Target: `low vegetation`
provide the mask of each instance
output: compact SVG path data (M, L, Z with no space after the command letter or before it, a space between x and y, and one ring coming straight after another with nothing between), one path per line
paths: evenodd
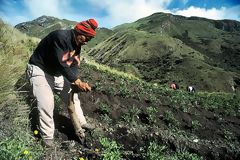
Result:
M0 159L45 159L49 158L54 159L102 159L106 160L129 159L147 159L151 160L176 159L202 160L203 159L240 159L240 146L239 142L240 132L240 96L236 94L217 92L198 92L191 94L183 90L172 90L165 86L158 83L150 83L134 76L103 65L98 64L92 61L82 62L79 72L81 78L93 86L93 91L86 93L80 93L81 101L84 112L87 116L88 121L94 124L96 128L92 133L87 132L86 145L81 145L74 135L73 127L67 113L66 108L56 109L55 115L56 129L56 146L53 150L49 150L41 146L38 136L34 135L34 130L38 128L28 116L32 113L31 106L35 106L34 102L29 102L29 98L25 87L26 83L24 76L25 67L30 54L35 45L35 40L21 34L5 24L1 22L1 33L0 44L3 48L0 55L1 70L4 76L0 77L1 88L0 101ZM57 107L61 105L56 97Z
M197 90L212 91L217 91L232 92L231 86L236 86L240 85L239 76L240 75L238 61L240 61L239 50L239 45L240 39L239 30L240 22L228 20L229 21L217 21L195 17L186 17L162 13L156 13L138 20L132 23L120 25L112 30L116 33L99 42L100 43L87 53L100 63L106 64L136 75L147 81L156 82L163 84L177 82L183 90L188 85L195 85Z
M0 44L1 48L0 53L0 71L2 75L0 78L0 113L1 117L0 124L0 159L7 159L11 160L18 159L39 159L44 153L43 149L36 141L30 129L30 123L28 118L28 114L30 110L29 106L25 102L25 98L20 96L21 89L25 84L18 85L19 81L24 81L20 78L24 73L28 57L33 49L36 45L37 39L35 38L30 38L9 26L0 21Z

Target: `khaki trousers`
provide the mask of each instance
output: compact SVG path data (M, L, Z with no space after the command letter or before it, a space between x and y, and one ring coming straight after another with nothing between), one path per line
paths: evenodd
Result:
M63 101L65 105L68 105L69 97L69 93L71 84L70 83L67 79L62 76L52 76L46 73L41 69L37 66L28 63L27 68L27 76L29 80L32 87L32 92L37 101L37 106L39 114L39 125L43 140L44 139L53 139L54 137L54 131L55 127L53 118L54 104L54 97L53 92L60 96L61 100ZM85 124L86 120L83 114L83 113L78 95L75 92L74 97L74 103L75 111L79 120L81 125Z

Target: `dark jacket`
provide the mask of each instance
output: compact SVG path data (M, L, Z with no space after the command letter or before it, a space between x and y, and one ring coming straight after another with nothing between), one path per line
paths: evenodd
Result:
M80 63L80 54L81 48L77 46L74 37L74 31L72 30L56 30L47 35L46 37L41 40L31 57L29 61L30 64L33 64L41 68L42 70L51 75L56 76L62 75L67 78L70 82L74 82L77 78L77 74L78 66ZM70 53L75 50L75 54L73 55Z

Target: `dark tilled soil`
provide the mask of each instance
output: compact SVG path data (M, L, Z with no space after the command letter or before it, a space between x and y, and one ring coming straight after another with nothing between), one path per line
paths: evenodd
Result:
M150 104L143 101L142 102L131 98L123 98L119 96L111 96L104 93L93 91L90 93L80 93L80 96L84 113L88 116L88 121L96 126L96 130L91 133L87 133L86 141L83 146L74 133L74 130L70 120L67 115L67 111L65 108L60 112L56 113L55 119L56 127L56 139L59 145L57 148L57 153L66 159L75 156L79 156L87 157L91 159L101 159L100 157L101 152L94 152L95 148L101 148L102 147L99 141L99 135L111 138L123 146L123 152L125 159L144 159L140 150L140 148L148 146L151 141L156 141L161 144L168 146L169 150L168 152L173 153L183 148L187 150L191 153L195 153L205 158L203 159L239 159L239 148L233 146L226 141L235 141L234 145L239 144L240 132L239 118L230 116L226 117L217 118L215 113L202 109L201 106L197 106L189 113L185 113L178 109L173 109L169 106L159 106L157 121L153 125L149 121L149 116L145 110ZM126 123L123 118L124 115L129 112L133 105L140 109L140 112L134 122L130 123ZM174 132L166 119L165 111L171 111L177 120L177 129L185 132L183 133ZM103 120L101 117L106 114L100 109L101 104L105 104L112 107L108 115L111 119L111 121ZM197 120L200 125L196 127L192 122ZM194 134L197 138L190 138L187 136L194 136ZM197 139L197 143L193 141Z
M190 104L187 110L174 106L164 100L158 100L154 102L147 97L140 100L136 98L126 97L116 94L115 95L95 88L93 91L86 93L83 92L79 93L82 107L88 121L96 126L95 130L91 132L87 132L85 142L82 144L75 134L74 130L68 115L67 110L64 106L56 107L55 116L56 131L55 135L57 146L53 149L47 150L46 155L44 159L72 159L82 157L90 159L101 159L101 155L103 148L99 141L99 137L107 137L115 141L122 146L123 157L127 159L145 159L146 150L150 143L154 141L167 147L165 153L171 155L180 150L186 150L190 153L195 153L201 156L205 159L225 159L227 160L240 159L240 151L239 147L240 135L240 117L222 114L221 110L217 113L206 109L197 103ZM32 131L37 129L37 112L35 108L30 114L32 127ZM94 72L89 83L94 84L101 79L100 75ZM146 110L150 107L156 108L155 117L155 121L151 121L151 115ZM8 122L7 115L3 115L0 122L1 130ZM108 79L104 84L112 84L116 85L117 82L112 81ZM163 97L169 98L168 95L163 95ZM134 91L134 86L129 88ZM96 153L96 148L101 150ZM5 132L0 132L4 136ZM34 102L32 106L36 105Z
M159 106L157 114L158 118L156 123L150 124L148 120L148 115L144 109L152 105L145 102L137 101L135 99L118 97L95 92L90 93L82 93L81 97L83 108L86 114L98 120L97 127L101 121L99 118L102 112L98 112L99 108L99 104L104 103L112 107L109 118L110 116L115 123L121 122L123 116L131 106L137 106L141 111L138 115L137 125L126 124L120 125L112 125L113 133L105 132L106 135L114 139L118 142L123 145L126 151L132 151L138 155L139 149L140 147L145 146L152 140L156 140L170 147L174 152L184 146L191 152L196 153L208 159L236 159L240 157L238 148L233 147L226 141L235 141L239 145L240 131L240 121L239 117L227 116L217 116L215 113L202 109L201 106L196 106L191 110L192 112L185 113L178 109L171 109L171 106ZM171 127L169 127L169 123L166 119L165 111L172 111L172 112L178 123L177 128L193 135L196 135L198 142L189 141L187 138L182 138L176 133L168 133ZM142 131L138 125L146 126ZM197 124L193 124L196 120Z

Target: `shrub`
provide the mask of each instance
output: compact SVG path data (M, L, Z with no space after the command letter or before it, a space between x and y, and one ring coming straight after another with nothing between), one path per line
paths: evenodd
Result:
M109 139L105 138L100 138L100 142L103 147L103 153L102 151L103 160L121 160L122 158L121 156L122 152L121 154L121 149L122 147L117 144L116 141L110 141Z

